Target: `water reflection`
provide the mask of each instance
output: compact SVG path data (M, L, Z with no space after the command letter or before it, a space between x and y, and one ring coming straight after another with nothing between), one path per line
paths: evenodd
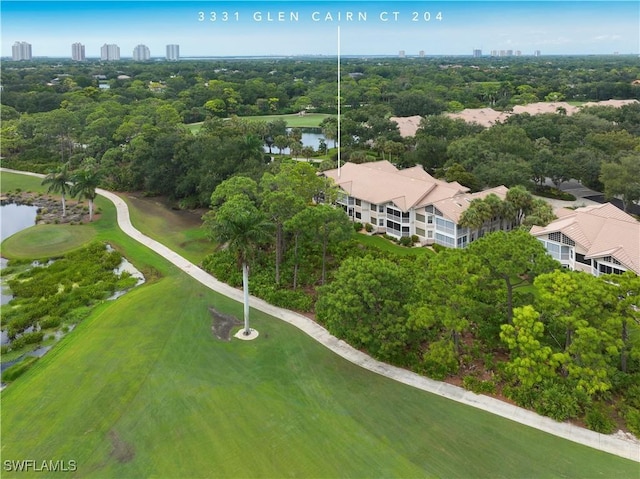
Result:
M0 241L3 241L10 236L35 224L38 207L34 206L11 204L7 204L0 207Z

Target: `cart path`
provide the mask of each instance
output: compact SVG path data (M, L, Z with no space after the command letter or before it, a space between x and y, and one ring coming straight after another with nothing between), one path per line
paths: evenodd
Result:
M333 336L319 324L300 314L271 305L261 299L251 296L250 301L253 308L293 325L335 353L358 366L396 381L514 421L571 441L638 462L640 462L640 441L623 438L617 435L605 435L567 423L560 423L536 413L491 397L480 395L450 384L429 379L407 370L386 364L374 359ZM110 200L116 207L118 224L124 233L160 255L205 286L223 295L242 303L243 299L242 291L219 281L209 274L183 257L159 242L143 234L132 225L127 204L121 197L109 191L98 189L98 194ZM0 171L23 174L42 178L45 175L1 168Z

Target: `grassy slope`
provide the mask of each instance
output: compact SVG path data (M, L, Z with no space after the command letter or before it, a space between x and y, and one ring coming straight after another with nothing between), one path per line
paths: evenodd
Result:
M129 206L132 224L140 230L157 241L178 252L190 261L199 265L206 255L212 252L214 248L211 242L207 237L205 229L201 227L202 222L198 216L184 211L173 211L161 204L150 199L142 199L122 195Z
M136 264L161 270L165 277L136 289L115 302L106 303L30 370L1 394L2 459L75 459L78 463L77 477L349 477L634 477L638 464L575 444L396 383L351 365L288 325L256 312L251 321L262 334L255 342L221 342L212 337L208 305L240 316L241 306L211 292L112 229L113 209L105 204L103 219L95 226L98 237L111 238Z

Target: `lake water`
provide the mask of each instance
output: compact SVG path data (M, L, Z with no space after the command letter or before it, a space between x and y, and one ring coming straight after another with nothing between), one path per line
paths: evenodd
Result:
M34 206L9 204L0 206L0 242L14 234L35 224L38 208ZM5 305L12 299L12 295L5 291L5 285L0 282L0 304ZM0 269L7 267L7 260L4 258L0 258Z
M34 206L9 204L0 206L0 242L12 235L35 224L38 208Z
M320 143L320 139L326 139L319 128L303 128L302 131L302 136L301 141L303 146L311 146L316 151L318 150ZM276 147L272 145L272 154L279 154L280 150ZM281 152L287 155L291 153L288 147ZM333 147L333 142L328 140L327 145L329 148ZM268 153L269 149L265 144L265 152Z

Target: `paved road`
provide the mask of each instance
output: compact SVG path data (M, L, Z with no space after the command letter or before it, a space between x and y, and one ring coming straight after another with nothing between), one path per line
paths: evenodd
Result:
M410 386L483 410L571 441L626 458L640 462L640 441L609 435L604 435L567 423L560 423L527 410L487 396L477 394L449 384L432 380L409 371L380 362L361 352L333 336L323 327L306 317L291 311L273 306L258 298L250 297L252 307L295 326L338 355L363 368ZM219 281L175 252L158 242L146 236L133 227L130 220L128 206L117 194L98 189L98 193L113 202L116 207L118 224L125 233L162 256L205 286L239 302L243 301L242 291ZM20 173L41 177L44 175L3 169L1 171Z

